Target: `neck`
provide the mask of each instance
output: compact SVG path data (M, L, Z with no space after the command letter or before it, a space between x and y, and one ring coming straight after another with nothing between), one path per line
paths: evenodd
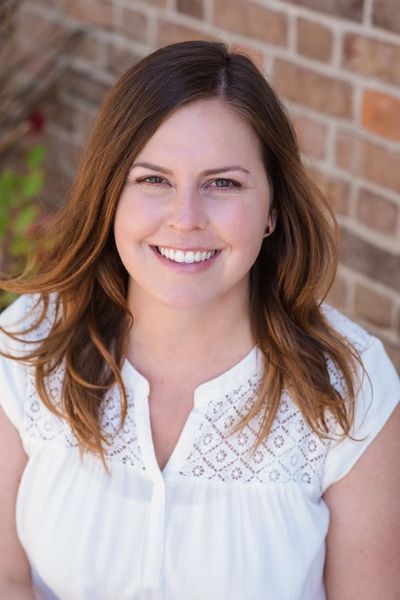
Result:
M132 364L152 383L182 380L182 373L186 382L197 385L219 375L244 358L255 344L251 331L248 304L248 298L242 299L238 297L233 303L231 297L228 302L221 299L214 305L181 310L157 304L148 299L144 302L136 302L132 294L129 300L130 308L134 316L134 324L129 333L127 355Z

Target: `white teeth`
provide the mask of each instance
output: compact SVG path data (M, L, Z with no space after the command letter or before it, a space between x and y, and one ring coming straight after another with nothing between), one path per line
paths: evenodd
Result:
M210 259L215 254L216 250L206 252L196 251L189 251L185 252L181 250L174 250L170 248L162 247L157 247L161 255L175 262L180 263L186 263L203 262Z

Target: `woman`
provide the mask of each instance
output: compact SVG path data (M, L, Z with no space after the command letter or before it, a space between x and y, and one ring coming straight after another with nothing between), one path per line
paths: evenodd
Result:
M44 598L210 600L399 598L399 468L399 386L395 371L378 340L322 302L334 278L336 256L334 220L328 206L304 172L292 128L279 101L259 71L246 56L229 52L225 44L197 41L171 45L154 52L122 76L102 108L67 205L23 276L2 286L23 295L2 315L4 356L0 364L2 388L1 455L1 578L4 598Z

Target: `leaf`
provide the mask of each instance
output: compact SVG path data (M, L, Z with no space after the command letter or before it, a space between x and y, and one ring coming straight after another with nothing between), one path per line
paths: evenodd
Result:
M5 171L0 174L0 207L8 207L14 203L16 198L19 194L19 180L20 176L13 172L9 171Z
M1 291L0 294L0 310L3 310L15 300L19 297L14 293L10 292Z
M33 205L28 205L21 210L16 217L13 224L13 229L16 234L22 235L26 233L29 226L33 224L37 218L38 212L38 208Z
M26 157L26 161L27 165L31 168L36 168L42 164L46 155L46 151L44 146L39 145L32 148L28 153Z
M43 173L40 171L35 171L28 175L23 179L21 180L21 184L22 192L25 198L32 198L36 197L39 193L42 187L43 183Z
M27 240L26 239L22 237L16 236L13 240L11 244L10 251L11 255L15 257L21 256L25 256L27 253L29 248L29 244Z

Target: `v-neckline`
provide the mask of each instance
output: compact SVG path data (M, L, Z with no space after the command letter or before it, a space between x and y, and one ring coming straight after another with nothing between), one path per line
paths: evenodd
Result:
M152 433L149 402L150 386L149 382L135 367L128 359L124 360L122 371L125 382L133 391L134 399L134 408L138 437L146 469L155 481L164 482L167 476L174 472L174 468L182 465L189 454L195 437L204 419L204 415L211 400L222 397L246 379L258 369L263 355L256 345L241 359L226 371L209 380L202 383L195 389L193 397L193 405L184 423L178 438L163 468L159 465L156 455L154 441Z

